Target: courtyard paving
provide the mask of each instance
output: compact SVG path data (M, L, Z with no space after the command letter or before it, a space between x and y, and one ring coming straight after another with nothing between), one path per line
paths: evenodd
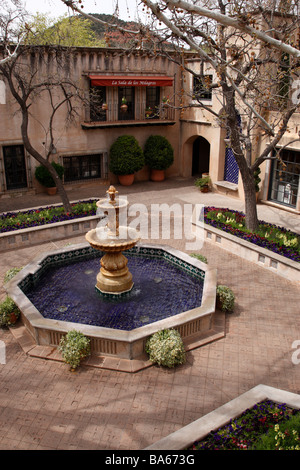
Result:
M55 450L140 450L204 415L259 384L263 384L300 394L300 366L292 362L293 342L300 339L300 323L299 319L300 293L299 285L214 246L205 243L200 252L208 258L209 265L218 268L218 284L225 284L232 288L236 296L235 313L226 315L226 333L224 338L188 352L186 364L171 370L153 366L133 374L84 366L72 373L65 363L31 357L25 353L10 330L0 329L0 339L6 344L6 364L0 364L0 450ZM155 203L201 203L243 210L243 204L236 199L211 193L203 195L194 187L192 180L177 178L158 185L154 183L138 183L128 189L117 186L120 194L126 194L130 203L142 203L148 208ZM2 287L4 274L9 268L23 266L40 253L86 240L82 236L7 252L1 255L0 272L0 299L6 295ZM299 216L260 203L258 207L260 218L300 231ZM0 200L0 212L58 202L58 197L39 196ZM70 200L76 200L91 197L103 197L106 188L102 186L92 186L79 190L70 190ZM150 241L171 245L184 252L186 241L179 239Z

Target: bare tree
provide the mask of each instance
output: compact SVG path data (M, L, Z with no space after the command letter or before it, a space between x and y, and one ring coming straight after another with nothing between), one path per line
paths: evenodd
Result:
M65 128L76 117L78 100L81 100L81 93L78 87L71 79L68 67L71 49L57 46L36 46L20 44L16 47L12 40L9 36L2 42L0 52L0 77L5 81L12 96L17 104L17 108L21 115L21 135L25 149L35 160L48 169L54 181L62 200L64 208L69 213L72 209L62 181L51 163L51 158L56 140L63 130L56 125L56 119L59 113L64 113L64 122ZM33 121L38 122L44 137L45 151L41 151L33 141L30 132L30 125ZM45 101L44 112L39 114L33 112L35 106L41 99ZM19 24L20 18L13 15L10 21L17 21L16 31L22 29Z
M2 0L0 7L0 44L4 45L3 51L3 55L0 60L0 63L5 63L13 59L16 55L20 46L26 35L26 26L24 29L26 14L20 1L21 0Z
M266 159L279 158L278 151L274 157L274 151L287 130L291 117L299 108L298 92L291 93L292 83L298 84L300 51L299 50L299 1L251 0L247 2L236 0L229 2L218 0L187 1L181 0L141 0L152 16L152 24L147 27L156 32L156 38L161 37L161 45L166 41L173 44L173 51L178 51L178 56L172 55L172 60L177 60L183 69L201 78L204 64L208 64L215 72L215 82L211 84L222 105L222 112L218 113L208 108L199 98L198 106L212 112L220 125L226 129L229 143L239 167L244 187L246 224L251 231L258 227L254 174L257 169ZM200 59L200 69L197 73L189 67L187 57L190 50ZM61 0L80 14L85 1ZM191 106L180 96L180 107L184 109ZM145 26L141 26L140 35L145 31ZM85 14L93 21L93 17Z

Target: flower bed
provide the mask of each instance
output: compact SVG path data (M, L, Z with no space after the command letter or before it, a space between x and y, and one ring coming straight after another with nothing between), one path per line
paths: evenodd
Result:
M72 212L66 214L63 206L51 206L27 210L28 211L8 212L0 216L0 233L3 233L50 224L91 216L96 214L97 207L96 206L96 200L91 199L87 201L81 201L71 204L72 208Z
M293 261L300 262L300 237L295 233L287 229L263 221L259 221L259 230L255 233L250 232L245 226L245 215L241 212L228 209L211 207L204 207L204 222L209 225L254 244L260 247L265 248L273 252L286 257Z
M226 425L215 431L211 431L203 440L194 443L189 450L248 450L255 449L256 445L260 440L261 436L265 434L272 429L277 430L277 426L287 422L293 416L298 416L300 419L300 411L289 407L285 404L277 404L270 400L266 399L256 405L252 408L245 411L237 418L232 420Z

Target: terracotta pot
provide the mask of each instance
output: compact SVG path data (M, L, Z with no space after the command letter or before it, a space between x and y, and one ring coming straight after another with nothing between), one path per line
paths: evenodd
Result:
M122 104L120 108L122 112L126 112L128 108L129 107L125 104Z
M118 175L118 178L121 185L128 186L133 184L134 180L134 174L130 174L132 175Z
M151 173L150 177L152 181L159 182L164 180L165 178L165 172L166 171L162 170L151 169Z
M200 191L204 193L210 192L209 191L209 186L205 186L201 188Z
M47 190L48 195L55 195L57 191L57 187L48 187Z
M13 312L10 314L10 322L11 324L15 324L16 323L18 318L16 314Z

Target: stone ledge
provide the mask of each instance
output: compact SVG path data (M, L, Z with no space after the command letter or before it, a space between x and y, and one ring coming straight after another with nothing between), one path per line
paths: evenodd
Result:
M269 399L277 403L285 403L292 408L300 409L300 395L278 389L268 386L260 384L255 387L204 416L196 420L191 423L149 446L145 450L183 450L189 447L196 441L198 441L206 437L210 431L214 431L225 425L231 420L239 416L247 409L252 407L262 400Z
M218 181L213 183L215 184L215 185L222 188L232 191L238 191L238 185L227 181Z

